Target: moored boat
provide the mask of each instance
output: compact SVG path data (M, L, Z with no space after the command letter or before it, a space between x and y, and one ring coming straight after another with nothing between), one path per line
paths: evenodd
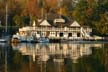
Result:
M3 42L9 42L10 40L10 36L4 36L0 38L0 42L2 43Z
M48 43L49 41L49 39L44 37L43 38L39 38L37 41L37 42L42 43Z
M8 40L4 39L0 39L0 42L6 42Z

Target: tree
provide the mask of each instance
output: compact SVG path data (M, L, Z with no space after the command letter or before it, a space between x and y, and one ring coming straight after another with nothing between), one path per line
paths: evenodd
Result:
M37 0L34 0L30 1L32 0L27 0L25 5L24 8L23 13L21 14L26 15L36 16L38 12L37 9Z
M87 18L86 11L88 9L88 5L87 1L83 0L80 0L78 4L76 6L75 10L74 10L72 15L74 19L80 22L80 24L85 24L87 22Z

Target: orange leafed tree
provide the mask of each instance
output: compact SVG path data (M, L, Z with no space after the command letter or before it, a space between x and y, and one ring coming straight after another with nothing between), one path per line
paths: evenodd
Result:
M57 5L57 0L46 0L48 6L53 7Z
M37 0L27 0L24 8L23 14L26 15L37 16L38 12Z

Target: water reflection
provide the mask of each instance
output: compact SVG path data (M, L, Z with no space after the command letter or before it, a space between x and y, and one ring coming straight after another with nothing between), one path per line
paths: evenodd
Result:
M8 48L8 44L2 43L0 43L0 70L2 68L1 72L2 71L3 72L7 72L7 63L8 51L7 46ZM2 60L2 58L3 58L3 59ZM1 66L1 64L2 64L2 65Z
M103 43L97 44L83 44L63 43L46 43L42 44L42 43L33 44L27 43L28 44L22 43L18 43L20 44L10 44L12 45L6 44L0 44L0 72L106 72L107 70L108 63L107 58L104 58L104 56L107 56L107 52L106 51L108 51L107 46L108 44L101 44ZM105 51L104 50L105 47Z
M55 62L64 62L64 61L66 58L71 59L73 63L78 63L78 59L82 57L82 56L86 56L92 54L92 48L102 48L103 45L101 44L80 44L64 43L61 44L57 43L47 43L49 44L45 43L32 44L28 44L20 43L22 44L15 45L13 44L12 46L14 50L17 50L21 52L23 56L24 55L27 55L32 56L33 61L37 61L36 60L45 62L49 60L53 60Z

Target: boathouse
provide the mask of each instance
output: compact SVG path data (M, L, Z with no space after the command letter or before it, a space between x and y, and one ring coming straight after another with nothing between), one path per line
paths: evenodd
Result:
M57 39L57 40L61 39L59 40L65 40L63 39L68 40L78 40L87 39L91 39L90 33L91 35L92 29L89 27L85 26L81 26L77 21L73 21L67 22L65 19L61 18L56 18L52 20L45 19L41 20L38 20L38 22L36 25L35 21L34 21L32 26L28 26L20 28L19 27L19 31L14 35L13 34L13 38L17 38L18 40L25 41L30 41L41 38L47 38L51 40Z
M73 22L69 24L65 24L65 20L63 19L55 19L54 22L54 24L49 24L51 23L47 21L49 20L44 20L41 22L40 22L38 26L35 26L35 30L36 38L45 37L49 38L50 39L66 39L70 40L77 39L81 39L88 38L89 39L90 38L90 34L92 31L92 29L88 27L82 27L77 21L73 21ZM56 22L56 26L52 26L55 24ZM58 27L57 24L60 24Z

